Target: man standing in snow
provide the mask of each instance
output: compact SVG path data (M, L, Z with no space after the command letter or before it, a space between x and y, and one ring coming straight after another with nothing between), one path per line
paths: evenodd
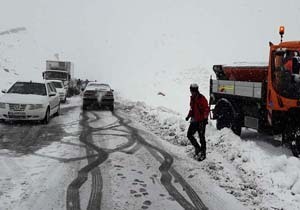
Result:
M189 128L188 129L187 136L191 143L194 147L195 149L195 153L194 157L201 161L205 159L206 157L206 146L205 133L206 125L208 122L209 109L207 99L199 92L197 84L191 84L190 87L191 96L190 99L190 110L186 118L186 122L190 119L191 119ZM198 131L201 147L200 146L194 136L194 134Z

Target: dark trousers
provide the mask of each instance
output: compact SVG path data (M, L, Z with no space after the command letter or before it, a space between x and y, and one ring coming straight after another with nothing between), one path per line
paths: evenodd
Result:
M200 152L206 153L206 143L205 136L206 122L200 121L202 122L191 122L189 127L188 129L187 136L191 143L195 148L196 153ZM194 134L198 131L201 147L200 146L194 136Z

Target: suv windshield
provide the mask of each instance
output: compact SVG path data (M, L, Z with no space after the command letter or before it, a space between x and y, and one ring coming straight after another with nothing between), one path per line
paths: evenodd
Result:
M54 86L56 88L63 88L63 86L61 82L51 82Z
M300 98L300 73L299 75L300 63L299 50L285 49L278 49L272 53L272 81L274 89L282 96L288 98L292 99L296 99Z
M110 87L106 85L100 85L99 88L101 91L110 91Z
M105 91L110 91L111 90L109 85L105 84L91 83L86 86L88 87L97 87L98 90Z
M21 82L16 82L8 91L8 93L24 94L28 94L39 95L46 96L47 94L45 84L41 83L22 82Z

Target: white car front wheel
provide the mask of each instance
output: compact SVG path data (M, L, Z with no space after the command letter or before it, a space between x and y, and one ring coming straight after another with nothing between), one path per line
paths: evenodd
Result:
M44 119L42 121L43 124L48 124L50 119L50 111L49 106L46 111Z
M59 104L57 109L57 113L56 111L55 116L59 116L61 111L60 106L60 104Z

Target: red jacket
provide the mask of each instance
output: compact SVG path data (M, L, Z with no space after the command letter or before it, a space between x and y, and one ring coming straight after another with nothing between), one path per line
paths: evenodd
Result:
M292 73L292 68L293 64L292 59L288 60L284 65L284 66L286 69L287 70L291 73Z
M205 97L201 94L200 94L193 97L192 95L190 98L190 110L188 116L192 118L195 121L200 122L198 121L203 121L204 119L208 119L209 111L210 111L209 108L208 103Z

